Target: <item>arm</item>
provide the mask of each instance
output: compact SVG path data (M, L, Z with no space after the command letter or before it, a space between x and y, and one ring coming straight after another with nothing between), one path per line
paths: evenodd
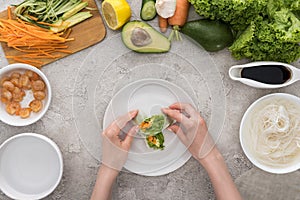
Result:
M101 166L99 169L96 181L93 192L91 198L91 200L106 200L111 199L111 190L114 182L119 172L119 171L116 170L108 167L104 165L101 165Z
M208 174L210 178L214 188L216 196L218 200L240 200L241 197L233 181L222 156L215 145L208 131L206 124L204 120L200 115L191 105L187 104L180 103L176 103L167 108L161 110L170 117L180 123L171 125L168 129L174 132L178 137L187 147L195 159L204 167Z
M238 200L242 199L233 181L222 156L216 148L214 148L210 154L206 157L202 159L199 161L205 169L207 172L209 176L215 191L216 196L218 200Z
M113 184L120 170L121 170L127 159L129 149L133 140L133 136L135 135L138 130L138 127L132 127L127 134L124 140L120 141L119 134L122 128L126 126L127 123L137 115L138 111L132 111L125 115L120 117L113 122L107 129L103 131L102 136L102 163L99 169L96 181L91 198L90 200L107 200L111 199L111 192Z

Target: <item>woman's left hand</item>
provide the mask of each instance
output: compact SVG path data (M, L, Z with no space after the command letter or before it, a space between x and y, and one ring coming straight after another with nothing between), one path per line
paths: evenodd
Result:
M120 171L125 163L127 159L129 150L135 134L136 134L138 130L138 126L135 126L130 129L127 134L123 140L120 139L119 135L122 129L126 126L128 122L135 118L138 112L139 111L135 110L124 115L119 117L113 122L109 125L109 127L104 130L102 134L102 164L103 164L109 167L118 171Z

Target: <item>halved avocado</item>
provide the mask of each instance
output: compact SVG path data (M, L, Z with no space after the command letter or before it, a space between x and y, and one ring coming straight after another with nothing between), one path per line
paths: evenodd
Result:
M163 35L148 24L144 22L140 21L133 21L129 22L123 27L122 32L122 39L125 46L132 50L137 52L148 53L158 53L165 52L169 51L171 45L169 40Z

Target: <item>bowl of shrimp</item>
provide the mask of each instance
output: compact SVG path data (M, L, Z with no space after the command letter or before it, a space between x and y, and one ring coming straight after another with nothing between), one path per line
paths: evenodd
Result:
M50 84L48 80L44 74L37 68L27 64L20 63L16 63L5 66L0 71L0 92L1 96L0 107L0 120L5 123L14 126L24 126L32 124L42 118L48 109L51 101L51 89Z

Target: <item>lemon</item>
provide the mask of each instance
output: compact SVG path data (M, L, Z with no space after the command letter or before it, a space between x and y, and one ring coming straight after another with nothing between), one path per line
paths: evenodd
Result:
M124 24L130 20L131 14L131 9L129 5L126 0L104 0L102 3L102 11L104 18L105 21L108 27L113 30L116 30L123 26Z

